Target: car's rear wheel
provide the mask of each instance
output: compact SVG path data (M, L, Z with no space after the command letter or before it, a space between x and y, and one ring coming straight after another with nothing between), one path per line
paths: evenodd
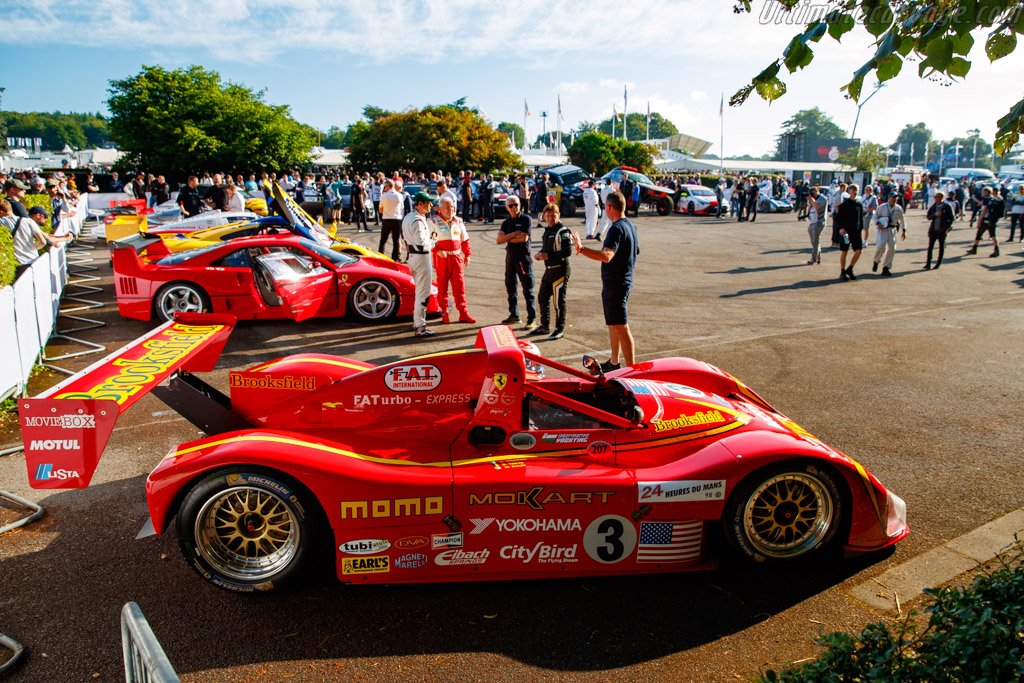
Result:
M687 214L691 216L695 215L696 210L695 209L695 205L693 202L689 202L687 208Z
M277 473L267 473L246 469L230 469L213 474L200 481L184 497L177 520L180 549L193 569L209 582L221 588L242 592L268 591L286 584L298 574L314 542L314 529L308 515L312 509L306 504L306 494L291 480Z
M386 319L395 314L398 308L398 295L388 283L379 280L369 279L360 282L352 289L349 299L349 309L352 314L365 321L374 321Z
M662 197L657 200L656 208L658 216L666 216L670 214L672 210L672 200L668 197Z
M835 540L844 515L844 499L836 475L830 470L816 464L785 463L756 472L742 482L730 498L723 515L723 528L726 536L735 549L747 559L757 562L790 562L823 552Z
M175 282L164 286L158 292L154 300L154 309L158 318L165 322L173 319L175 314L180 312L189 313L201 313L210 311L210 303L205 291L196 284L184 282Z

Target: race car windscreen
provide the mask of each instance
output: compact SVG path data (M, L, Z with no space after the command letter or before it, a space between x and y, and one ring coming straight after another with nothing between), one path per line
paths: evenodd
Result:
M157 265L177 265L185 262L219 248L224 245L215 243L208 246L200 247L179 252L166 256L156 261Z
M341 252L334 251L308 239L303 239L299 241L303 247L338 266L347 266L358 262L358 258Z

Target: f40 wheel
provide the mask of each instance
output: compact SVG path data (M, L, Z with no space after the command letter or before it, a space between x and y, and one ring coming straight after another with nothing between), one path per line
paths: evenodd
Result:
M723 517L723 529L728 540L742 556L756 562L788 562L818 554L833 544L845 513L843 496L836 475L829 470L816 464L787 463L765 469L754 474L740 484L726 506Z
M209 300L202 288L197 285L186 282L173 282L161 288L154 299L154 307L157 317L164 322L172 320L175 314L179 312L200 313L209 312L210 308Z
M349 311L358 318L367 321L376 321L389 318L397 312L399 302L398 296L388 283L373 279L368 279L360 282L352 289L349 299Z
M192 568L209 582L221 588L242 592L269 591L287 583L297 575L314 541L313 525L309 519L305 495L294 482L279 474L247 469L231 469L212 474L198 482L184 498L177 519L177 528L181 550Z

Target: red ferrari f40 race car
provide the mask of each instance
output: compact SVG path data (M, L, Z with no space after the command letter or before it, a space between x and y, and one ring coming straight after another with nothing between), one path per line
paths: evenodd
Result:
M295 354L229 373L227 396L192 373L212 369L234 324L230 315L183 314L38 397L18 401L30 484L40 489L88 486L117 417L150 390L208 435L173 448L148 477L146 488L153 532L163 534L175 527L185 561L210 584L236 591L266 591L295 580L305 568L332 561L338 578L345 583L404 583L657 573L709 569L725 549L756 563L786 563L840 551L859 553L888 547L908 534L905 504L856 461L812 436L727 372L687 357L657 359L596 376L545 358L523 346L505 325L481 329L473 348L435 353L381 365L324 354Z

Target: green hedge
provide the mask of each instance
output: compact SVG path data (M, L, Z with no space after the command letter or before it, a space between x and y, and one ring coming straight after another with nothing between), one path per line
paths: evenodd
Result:
M13 283L16 264L13 245L13 240L11 235L6 228L0 226L0 287L8 286Z
M0 287L8 286L13 283L16 262L13 245L13 240L9 232L5 229L0 229ZM35 206L43 206L49 214L52 204L49 195L40 195L26 194L22 201L27 210ZM42 228L45 232L53 233L52 221L48 221ZM1 192L0 198L5 198Z
M981 568L973 583L964 589L956 586L924 591L930 596L925 611L930 617L922 630L912 616L894 625L881 622L871 624L858 634L832 633L820 639L825 651L817 660L780 672L768 670L760 681L790 683L904 682L913 683L995 683L1024 680L1024 548L1019 539L1012 552L994 562L993 567Z

